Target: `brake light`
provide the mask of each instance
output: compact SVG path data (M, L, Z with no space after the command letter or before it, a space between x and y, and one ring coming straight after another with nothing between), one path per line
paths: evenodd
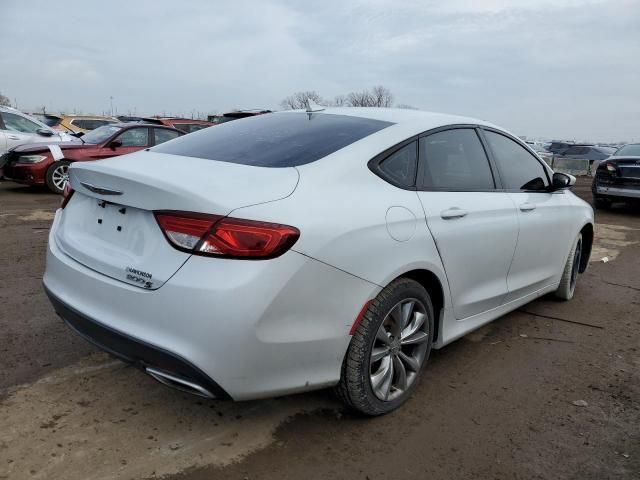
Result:
M191 253L201 255L228 258L262 259L273 258L281 255L289 249L298 240L300 232L296 227L264 222L212 215L165 212L156 212L155 216L160 227L169 242L177 249Z
M616 166L613 164L609 162L606 163L606 168L608 172L612 173L616 173Z
M63 197L62 199L60 209L64 209L69 202L74 192L69 182L67 182L64 187L63 192Z

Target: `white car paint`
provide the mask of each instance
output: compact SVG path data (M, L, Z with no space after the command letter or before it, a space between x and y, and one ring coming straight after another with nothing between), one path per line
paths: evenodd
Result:
M64 132L57 132L38 120L15 109L8 107L0 107L0 117L3 117L0 123L0 155L11 149L20 145L34 143L57 143L71 141L75 138ZM22 124L18 126L11 123L10 118L15 116L20 117ZM38 128L50 133L48 136L37 132Z
M474 119L401 109L327 109L314 115L340 115L383 120L395 123L318 160L291 168L266 168L145 151L102 161L73 164L69 180L75 192L66 208L57 212L50 235L44 284L50 294L77 312L116 331L182 357L203 371L234 399L241 400L309 390L338 383L343 359L351 338L349 332L362 307L394 279L414 270L429 271L439 282L443 300L434 347L439 348L470 331L558 287L568 253L582 228L593 224L593 209L566 189L550 193L414 191L393 186L366 167L368 161L406 139L438 127L451 125L496 126ZM152 210L175 210L205 213L296 226L301 236L289 251L272 260L241 260L189 255L170 246L153 218ZM105 209L95 206L102 201L111 202L104 223L114 226L122 219L117 208L133 209L136 222L127 226L125 235L103 235L92 225ZM144 290L126 279L126 268L131 266L153 274L155 284ZM90 190L88 184L124 192L119 196L104 195ZM293 115L285 112L270 115Z

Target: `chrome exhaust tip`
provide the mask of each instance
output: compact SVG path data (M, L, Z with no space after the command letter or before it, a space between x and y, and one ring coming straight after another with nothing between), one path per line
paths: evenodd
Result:
M184 392L189 393L203 397L212 399L216 398L215 395L203 387L197 384L180 377L171 374L167 372L150 367L146 367L145 372L158 381L163 384L170 387Z

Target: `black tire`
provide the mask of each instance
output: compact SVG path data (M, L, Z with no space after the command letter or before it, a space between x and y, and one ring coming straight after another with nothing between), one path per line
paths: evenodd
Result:
M434 317L433 307L429 294L422 285L408 278L401 278L394 281L382 290L369 306L354 334L343 362L340 382L336 388L336 392L341 400L354 410L366 415L373 416L387 413L399 407L410 397L418 382L421 371L428 360L433 343ZM390 332L388 338L394 344L389 351L396 350L389 354L391 364L396 366L404 352L404 359L411 355L422 355L422 360L416 362L417 368L406 368L406 364L391 369L389 382L393 384L395 380L404 370L404 381L406 388L393 390L393 385L389 387L395 396L388 400L382 400L374 392L372 385L371 368L377 364L371 357L375 342L379 342L378 331L387 327L382 322L388 322L393 310L398 307L403 314L402 305L413 304L415 312L424 312L424 322L410 337L420 333L425 340L415 344L403 345L400 339L403 335L399 335L394 339ZM418 318L411 314L410 319ZM402 333L411 330L407 327Z
M68 171L68 167L72 163L64 159L59 161L57 161L49 167L46 173L46 184L50 191L55 193L62 194L64 189L64 182L61 183L60 178L61 175L66 177Z
M612 203L609 199L594 195L593 202L596 209L610 209Z
M579 272L579 267L582 251L582 234L580 233L575 240L567 259L563 272L559 286L555 293L556 298L567 301L573 298Z

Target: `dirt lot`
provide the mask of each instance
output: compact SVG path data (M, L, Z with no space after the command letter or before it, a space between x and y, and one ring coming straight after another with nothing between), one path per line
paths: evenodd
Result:
M580 278L575 299L565 304L544 297L435 353L414 396L401 410L381 418L364 419L349 415L328 391L240 404L203 400L164 388L143 374L95 350L71 331L55 316L41 288L47 230L60 198L45 192L0 181L0 439L0 479L137 479L165 477L171 479L307 479L324 478L375 479L401 478L580 479L640 479L640 217L640 212L625 208L597 214L597 242L589 271ZM582 180L574 191L589 198L588 181Z

